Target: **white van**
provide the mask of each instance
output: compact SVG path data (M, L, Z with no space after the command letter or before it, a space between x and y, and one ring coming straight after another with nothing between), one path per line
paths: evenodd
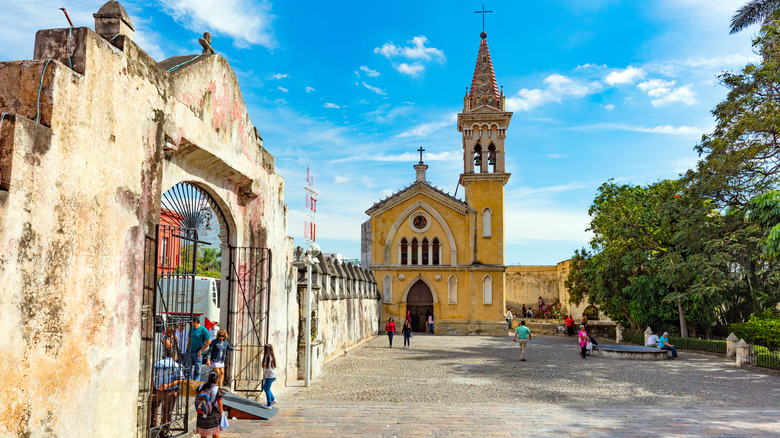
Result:
M189 292L192 286L193 275L170 275L158 280L159 287L155 310L157 315L163 319L166 325L191 321L193 316L200 316L201 322L206 328L210 329L214 321L218 321L220 316L219 295L220 280L215 278L198 276L194 277L194 293L193 302L189 302ZM166 297L164 304L160 297Z

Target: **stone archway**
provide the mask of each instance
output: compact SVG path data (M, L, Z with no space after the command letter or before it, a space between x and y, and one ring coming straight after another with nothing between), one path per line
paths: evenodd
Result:
M423 332L427 331L427 313L434 314L434 301L433 294L428 285L420 279L415 283L411 287L406 298L406 309L411 312L412 320L412 329L416 332L420 331Z

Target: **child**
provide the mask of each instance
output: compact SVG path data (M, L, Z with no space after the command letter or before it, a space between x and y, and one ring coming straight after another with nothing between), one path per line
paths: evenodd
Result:
M271 391L271 386L278 376L277 366L274 351L271 344L266 344L264 347L262 366L264 374L264 379L262 389L266 394L267 401L267 405L269 408L277 402Z
M410 322L406 319L403 326L402 331L404 338L404 348L410 348L410 339L412 336L412 331Z

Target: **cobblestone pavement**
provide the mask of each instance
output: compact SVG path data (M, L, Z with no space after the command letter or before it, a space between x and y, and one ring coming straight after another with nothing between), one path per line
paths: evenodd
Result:
M418 335L412 338L413 349L387 348L387 337L377 337L326 365L321 376L314 380L309 388L285 388L278 392L280 414L268 422L236 420L222 436L415 436L419 435L532 436L780 436L780 376L737 369L722 357L682 351L680 361L632 361L600 358L580 359L575 338L538 335L529 344L525 362L519 362L518 347L508 338Z

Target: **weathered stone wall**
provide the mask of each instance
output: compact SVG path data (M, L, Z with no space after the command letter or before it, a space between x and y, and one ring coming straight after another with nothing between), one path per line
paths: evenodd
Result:
M317 375L319 370L324 363L343 354L347 350L373 337L378 333L381 310L381 298L372 272L353 263L344 263L325 258L320 254L318 258L319 263L312 267L312 309L316 314L316 323L312 361L313 376ZM300 313L299 364L298 375L300 379L304 378L305 330L307 271L303 261L304 253L299 247L295 253L294 265L297 270L297 284Z
M506 305L518 314L524 304L535 312L538 308L538 297L542 297L546 305L553 305L560 302L564 313L572 315L576 321L580 321L584 311L589 305L587 298L578 305L571 302L568 290L565 286L565 281L570 269L571 260L566 260L554 265L526 266L508 266L506 273ZM610 321L603 313L599 312L599 320Z
M272 250L270 338L276 347L282 382L295 373L297 354L297 307L291 278L292 242L287 236L282 178L274 173L274 163L249 120L236 77L227 62L218 55L206 55L171 73L149 57L124 34L109 41L83 27L72 31L72 57L67 59L67 29L39 31L36 41L36 61L0 62L0 112L7 112L0 131L0 303L4 310L0 331L15 341L4 343L0 357L7 397L0 408L0 430L12 435L53 436L78 435L86 431L103 436L133 436L136 432L139 379L140 325L144 238L159 221L161 192L182 180L199 185L215 197L228 219L231 246L265 246Z

